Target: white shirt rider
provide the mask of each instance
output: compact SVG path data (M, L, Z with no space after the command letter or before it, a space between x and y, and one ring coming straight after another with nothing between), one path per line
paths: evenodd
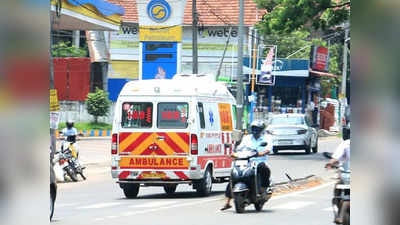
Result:
M332 158L338 161L342 162L342 166L344 170L349 171L350 171L350 139L347 139L340 144L335 151L332 156Z

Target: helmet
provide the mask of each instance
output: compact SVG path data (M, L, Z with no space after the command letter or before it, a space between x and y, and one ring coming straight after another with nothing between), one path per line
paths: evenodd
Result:
M74 124L73 120L68 120L66 123L67 128L70 129L74 126Z
M260 135L265 128L265 124L261 121L260 120L256 120L251 123L250 128L252 134L257 136Z

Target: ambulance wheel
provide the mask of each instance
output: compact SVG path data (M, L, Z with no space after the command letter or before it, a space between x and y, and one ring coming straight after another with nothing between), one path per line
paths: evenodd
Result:
M202 178L198 185L197 190L196 190L199 195L204 197L210 195L212 187L212 180L211 171L210 167L208 167L205 172L203 179Z
M177 186L178 185L165 185L164 187L163 185L164 191L165 191L167 195L173 195L171 194L175 193Z
M132 198L136 198L138 194L140 186L139 184L125 184L123 188L123 191L126 197L126 198L130 199Z

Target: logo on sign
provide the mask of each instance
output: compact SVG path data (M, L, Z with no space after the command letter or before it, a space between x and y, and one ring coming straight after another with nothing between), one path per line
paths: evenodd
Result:
M164 0L151 0L147 6L147 13L152 20L160 23L165 21L170 17L171 11L170 5Z

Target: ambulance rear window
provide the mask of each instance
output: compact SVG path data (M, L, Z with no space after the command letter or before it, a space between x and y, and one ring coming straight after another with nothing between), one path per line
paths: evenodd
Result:
M166 103L159 103L158 105L157 124L158 128L175 128L182 129L187 128L188 124L187 120L188 118L188 104L186 103L173 103L170 102Z
M152 120L153 104L148 102L124 102L122 105L122 117L121 124L122 128L151 128L152 126Z

